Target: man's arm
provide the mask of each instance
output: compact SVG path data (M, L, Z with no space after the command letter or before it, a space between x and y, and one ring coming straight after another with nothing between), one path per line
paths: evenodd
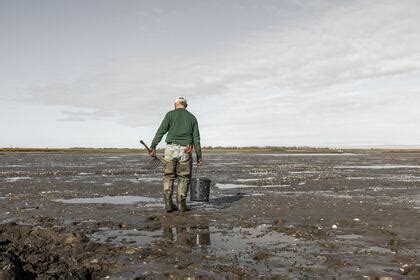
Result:
M159 143L164 135L166 134L169 129L170 124L170 120L169 111L165 116L165 117L157 131L153 140L150 148L153 150L157 148L156 147Z
M201 148L200 140L200 136L198 124L197 120L195 120L195 123L193 129L193 143L197 158L197 162L200 163L201 163L202 159Z

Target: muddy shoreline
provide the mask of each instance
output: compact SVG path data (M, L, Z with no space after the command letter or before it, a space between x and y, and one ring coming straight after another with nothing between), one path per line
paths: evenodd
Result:
M6 153L0 155L0 229L1 271L0 278L13 279L13 274L42 279L59 275L69 279L89 279L114 278L131 279L173 277L234 278L334 278L379 279L386 276L395 279L420 279L420 158L418 154L316 154L308 155L223 153L206 155L206 167L199 171L199 175L213 179L210 203L191 203L192 212L167 214L162 211L160 171L151 172L145 169L149 158L140 154L20 154Z

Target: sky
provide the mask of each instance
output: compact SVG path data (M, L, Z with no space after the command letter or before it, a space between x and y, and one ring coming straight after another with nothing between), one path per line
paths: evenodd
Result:
M420 146L420 2L416 0L344 1L334 0L260 0L148 0L0 0L0 147L139 147L140 138L150 143L166 112L173 109L174 100L180 95L188 99L188 108L199 120L202 146L306 146L329 147Z

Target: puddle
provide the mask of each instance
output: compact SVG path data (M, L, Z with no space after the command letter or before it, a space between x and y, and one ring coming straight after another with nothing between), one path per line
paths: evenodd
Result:
M138 247L150 247L153 241L163 237L163 230L154 231L136 230L137 229L127 230L111 230L106 228L98 231L89 236L93 241L101 243L110 243L119 246L126 246L126 245Z
M383 178L386 179L393 181L411 182L418 182L420 181L420 177L418 176L410 175L407 174L403 175L397 175L385 177Z
M61 199L53 200L55 201L64 203L77 204L124 204L147 203L155 203L161 201L161 199L147 197L141 196L102 196L104 197L86 198Z
M345 153L268 153L266 154L254 154L252 155L259 156L277 156L281 157L298 156L346 156L365 155L363 154Z
M153 198L141 196L102 196L104 197L83 198L61 199L52 200L54 201L63 203L76 204L117 204L121 205L140 204L138 207L145 208L163 208L164 206L162 198ZM233 196L221 197L211 197L209 202L205 202L189 201L189 198L187 201L188 206L195 211L198 210L219 209L223 209L230 206L234 202L240 199L242 196L231 195Z
M316 174L320 173L320 171L289 171L289 174Z
M187 204L189 208L193 211L208 210L213 210L224 209L231 206L235 202L241 199L244 195L223 195L219 196L210 196L209 202L205 202L191 201L187 197ZM158 202L148 203L137 206L143 208L145 207L150 208L164 208L163 199L157 199ZM262 194L255 194L258 195L264 195ZM174 197L177 195L175 193Z
M93 175L96 173L86 172L83 172L79 173L79 175Z
M387 255L392 254L392 252L390 249L386 248L384 248L376 246L367 246L369 247L359 250L358 251L359 254L370 254Z
M327 198L346 199L369 199L373 198L373 196L367 195L363 193L364 194L356 194L352 195L351 196L350 191L339 192L327 191L284 191L280 192L274 192L275 194L286 195L307 196L318 196ZM351 192L355 192L364 191L362 190L356 189L351 191Z
M380 179L380 177L346 177L347 180L376 180Z
M124 246L136 248L152 248L157 251L171 252L173 250L190 252L192 257L201 258L202 265L220 265L227 268L240 266L246 269L252 269L263 275L272 275L267 273L268 266L270 266L270 273L288 273L290 266L309 267L318 267L316 256L320 253L314 242L300 239L275 231L268 225L263 224L254 228L236 227L231 228L217 227L204 223L190 225L163 225L155 231L145 230L115 230L103 228L89 236L94 242L105 243L119 247Z
M153 182L160 182L162 181L162 177L161 176L159 177L139 177L134 180L138 181Z
M218 230L213 227L210 239L215 250L223 252L235 252L252 250L250 247L251 244L258 246L258 245L271 246L277 246L283 244L289 245L291 244L295 244L299 241L291 236L271 230L266 225L261 225L255 228L247 228L237 227L227 230Z
M362 236L361 235L353 234L346 234L344 235L337 235L337 239L346 240L357 240L362 238Z
M164 207L164 203L148 203L146 204L138 207L142 207L157 208L162 208Z
M146 247L150 246L154 242L159 240L166 241L170 241L191 247L200 246L211 246L212 250L223 255L227 252L235 253L242 252L253 252L249 245L260 246L278 246L282 244L287 245L295 244L301 241L293 237L271 230L267 225L261 225L255 228L248 228L236 227L226 230L206 225L182 226L171 226L169 225L155 231L139 230L135 229L127 230L113 230L106 228L101 229L89 236L93 240L102 243L109 243L117 245L124 245Z
M233 162L224 162L222 163L212 163L213 166L233 166L238 165L241 163Z
M4 181L9 182L16 182L22 180L28 180L32 178L30 177L9 177L4 179L6 180Z
M260 186L256 185L235 184L226 184L216 183L215 187L216 187L219 189L227 189L246 188L275 188L286 187L290 185L264 185Z
M420 166L418 165L369 165L363 166L365 165L346 166L342 165L344 166L336 166L333 168L340 169L415 169L420 168Z
M50 190L46 191L42 191L39 193L44 194L52 194L63 193L60 191L53 190Z
M129 182L137 184L141 182L145 182L152 183L162 182L162 177L137 177L135 178L126 178L125 180L129 181Z
M248 174L253 175L269 175L275 173L272 171L264 170L262 171L249 171Z
M362 176L354 176L346 177L347 180L386 180L390 181L409 182L418 182L420 181L420 177L419 176L407 175L396 175L390 176L385 175L376 177Z
M273 180L277 178L273 177L267 177L265 178L256 178L242 179L238 179L235 181L240 182L255 182L269 180Z
M326 191L327 192L313 192L312 194L324 197L332 198L343 199L352 199L359 196L354 196L347 194L342 194L334 193ZM365 198L368 196L362 196Z

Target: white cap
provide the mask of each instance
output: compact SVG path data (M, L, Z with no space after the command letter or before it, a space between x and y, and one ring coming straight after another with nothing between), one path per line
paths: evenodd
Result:
M178 97L175 101L175 103L183 103L187 104L187 100L183 97Z

